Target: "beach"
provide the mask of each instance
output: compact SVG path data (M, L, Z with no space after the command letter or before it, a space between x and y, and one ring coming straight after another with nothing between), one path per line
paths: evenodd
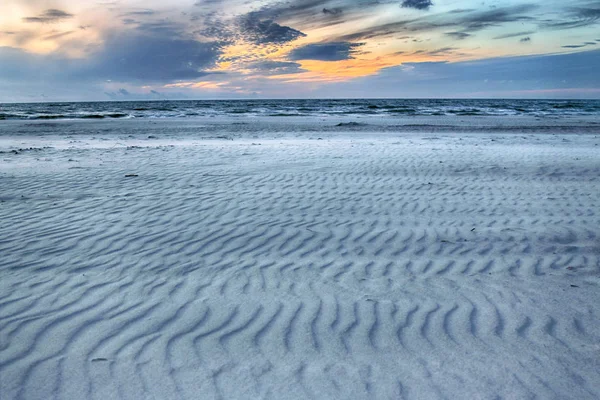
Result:
M326 399L600 399L600 121L597 116L555 118L470 116L393 118L309 117L23 121L0 121L0 399Z

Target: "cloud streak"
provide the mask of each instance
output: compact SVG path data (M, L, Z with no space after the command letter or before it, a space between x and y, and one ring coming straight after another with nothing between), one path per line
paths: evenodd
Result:
M270 76L268 75L284 75L300 73L308 71L301 68L301 64L296 62L279 61L263 60L265 61L254 62L247 65L246 67L254 72L258 72L262 75Z
M250 13L241 18L239 23L241 33L247 40L257 44L281 44L295 40L301 37L305 37L306 34L290 27L280 25L269 19L261 19L259 14L255 13Z
M354 58L358 50L358 48L364 44L360 43L338 42L329 43L309 44L292 50L288 56L289 60L305 60L332 61L340 61Z
M400 5L404 8L413 8L419 10L428 10L433 4L431 0L404 0Z
M54 23L59 22L63 20L72 18L74 15L64 11L57 9L48 9L41 14L37 16L33 17L27 17L23 18L23 21L29 23Z
M522 31L520 32L509 33L505 34L496 36L492 39L497 40L511 38L524 36L529 35L536 33L536 31Z
M596 25L600 22L600 4L596 3L597 7L570 7L565 10L566 17L562 20L548 20L544 21L540 24L542 28L554 30L561 30L572 29Z
M531 21L535 19L527 14L538 7L532 4L523 4L515 6L506 7L483 11L472 11L466 10L460 13L452 12L399 21L373 26L336 38L345 41L353 41L390 36L400 32L420 33L425 32L434 32L440 30L454 29L457 33L454 37L468 34L489 28L517 22Z

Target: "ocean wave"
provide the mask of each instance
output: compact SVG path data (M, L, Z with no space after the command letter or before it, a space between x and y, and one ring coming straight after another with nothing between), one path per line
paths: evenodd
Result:
M24 119L39 120L44 120L67 119L103 119L107 118L111 119L126 118L131 116L129 114L121 113L109 113L105 114L65 114L43 115L38 115L29 117Z
M348 100L233 100L211 101L162 101L71 103L0 104L0 120L9 120L13 119L30 120L143 118L196 118L220 116L243 117L252 117L256 116L275 117L310 116L315 117L340 116L380 116L394 118L403 118L413 116L549 116L572 116L600 115L600 101L596 100L500 100L472 99L467 100L433 99L350 99Z

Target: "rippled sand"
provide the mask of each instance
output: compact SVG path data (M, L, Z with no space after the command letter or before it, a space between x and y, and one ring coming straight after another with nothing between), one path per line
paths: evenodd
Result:
M2 125L0 133L0 398L9 399L339 398L343 399L526 398L597 399L600 393L600 135L588 126L581 135L564 128L518 129L508 123L506 129L474 131L469 122L458 128L424 126L375 128L328 123L265 122L220 126L197 122L112 122Z

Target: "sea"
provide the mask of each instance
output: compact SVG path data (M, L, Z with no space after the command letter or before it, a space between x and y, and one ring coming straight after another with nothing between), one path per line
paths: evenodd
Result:
M0 120L45 120L143 118L184 118L236 116L240 117L333 116L383 116L387 117L402 116L539 116L585 116L600 115L600 100L533 100L491 99L322 99L288 100L216 100L150 101L96 102L85 102L0 104Z

